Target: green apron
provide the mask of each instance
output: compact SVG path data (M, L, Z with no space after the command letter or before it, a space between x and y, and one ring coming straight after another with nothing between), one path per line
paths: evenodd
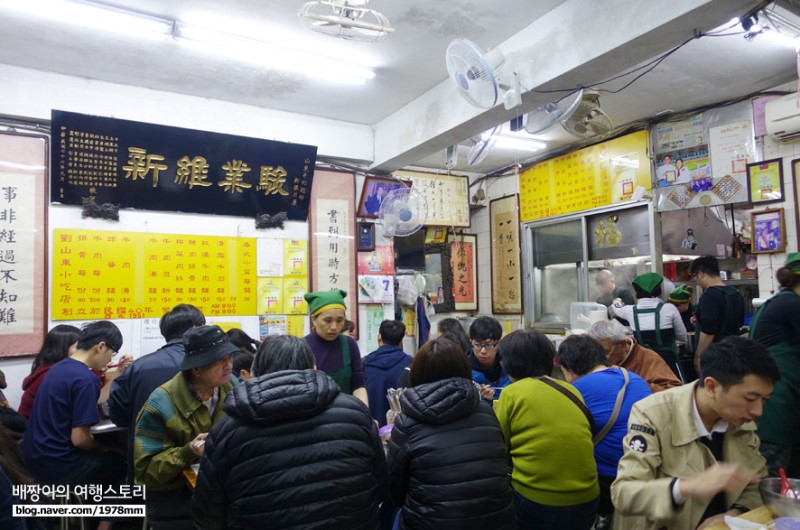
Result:
M767 348L780 370L781 378L774 386L774 392L770 399L765 402L762 417L758 422L758 435L761 440L768 443L791 446L800 444L800 415L797 411L800 407L800 338L792 337L779 343L772 345ZM778 296L791 295L797 296L793 291L788 289L781 291L768 301L756 312L750 326L749 337L754 338L758 322L765 308L769 305L770 301Z
M660 327L660 311L664 304L663 302L659 302L655 308L645 309L640 309L636 306L633 306L633 329L638 343L645 347L653 350L661 356L673 370L683 383L685 382L680 365L675 346L675 340L674 329L668 328L662 331ZM639 314L654 314L655 324L655 329L643 331L640 329L639 318Z
M346 335L340 334L338 337L339 343L342 350L343 360L343 364L342 368L330 372L326 372L337 384L342 392L348 394L352 394L351 387L351 379L352 375L350 353L349 343Z

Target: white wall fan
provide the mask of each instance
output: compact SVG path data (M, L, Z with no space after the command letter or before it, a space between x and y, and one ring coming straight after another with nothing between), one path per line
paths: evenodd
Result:
M492 107L502 100L506 109L511 109L521 104L521 89L519 80L515 74L508 65L504 66L505 58L501 50L496 48L485 54L476 44L469 40L463 38L459 38L452 41L449 45L446 52L446 62L448 73L455 83L460 94L471 104L477 107L487 109Z
M578 137L586 139L603 136L613 131L613 123L606 113L600 108L599 93L595 91L581 89L559 101L546 104L525 116L525 130L530 134L540 134L560 123L565 130Z
M328 35L349 40L372 42L381 40L394 31L387 18L381 12L365 7L370 4L370 0L314 0L304 4L298 11L298 15L310 29Z
M383 225L385 233L390 236L397 236L402 237L410 235L416 232L422 227L428 216L428 205L424 195L415 189L408 187L402 187L388 193L381 203L379 210L379 217Z

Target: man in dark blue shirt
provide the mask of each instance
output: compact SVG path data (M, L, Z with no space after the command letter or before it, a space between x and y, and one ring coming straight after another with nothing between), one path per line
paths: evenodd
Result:
M76 353L51 367L34 400L28 428L21 445L28 469L40 484L99 484L116 486L123 480L124 464L121 448L96 441L89 428L99 422L97 403L100 392L100 379L91 371L104 369L123 345L122 335L116 325L108 321L97 321L84 326L79 336Z
M363 364L370 411L373 418L379 422L380 426L386 425L387 421L386 415L389 408L387 396L387 389L397 387L398 378L405 368L411 364L412 358L402 350L401 346L406 327L402 322L394 320L384 320L379 327L378 342L379 348L365 357Z

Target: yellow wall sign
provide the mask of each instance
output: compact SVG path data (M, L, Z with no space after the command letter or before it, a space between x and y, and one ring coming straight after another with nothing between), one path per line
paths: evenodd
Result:
M649 191L652 182L648 149L648 131L640 131L573 152L535 165L520 175L520 221L530 221L617 203L629 200L639 185Z
M256 315L257 294L256 275L256 239L248 238L79 230L55 230L53 244L52 319L59 320L158 318L180 302L198 306L206 316Z

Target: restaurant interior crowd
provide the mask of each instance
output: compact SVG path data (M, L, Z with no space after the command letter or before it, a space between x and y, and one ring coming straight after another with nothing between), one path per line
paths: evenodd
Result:
M165 346L137 360L121 355L123 336L111 321L96 321L80 329L60 324L49 332L26 377L20 411L13 410L0 392L0 528L49 528L63 521L11 516L11 505L33 502L20 496L20 485L101 485L111 491L125 485L145 486L146 525L155 530L244 528L347 529L503 529L710 528L727 515L738 515L762 505L757 481L782 469L800 478L800 318L800 253L791 253L775 276L782 289L757 312L747 331L740 294L723 283L715 257L695 258L690 273L703 293L696 307L690 305L692 289L682 284L664 293L662 276L650 271L632 280L634 293L608 288L609 316L558 344L532 328L504 334L500 322L489 316L476 317L467 332L457 319L439 319L436 334L411 357L401 349L406 326L390 319L380 325L377 350L362 358L356 342L345 331L345 291L307 293L312 329L308 336L270 335L262 343L235 329L227 332L206 322L202 312L188 304L177 305L159 320ZM688 341L687 326L694 328L694 378L684 373L676 353L676 341ZM142 528L143 519L104 517L83 520L87 528ZM0 372L0 389L8 384Z

